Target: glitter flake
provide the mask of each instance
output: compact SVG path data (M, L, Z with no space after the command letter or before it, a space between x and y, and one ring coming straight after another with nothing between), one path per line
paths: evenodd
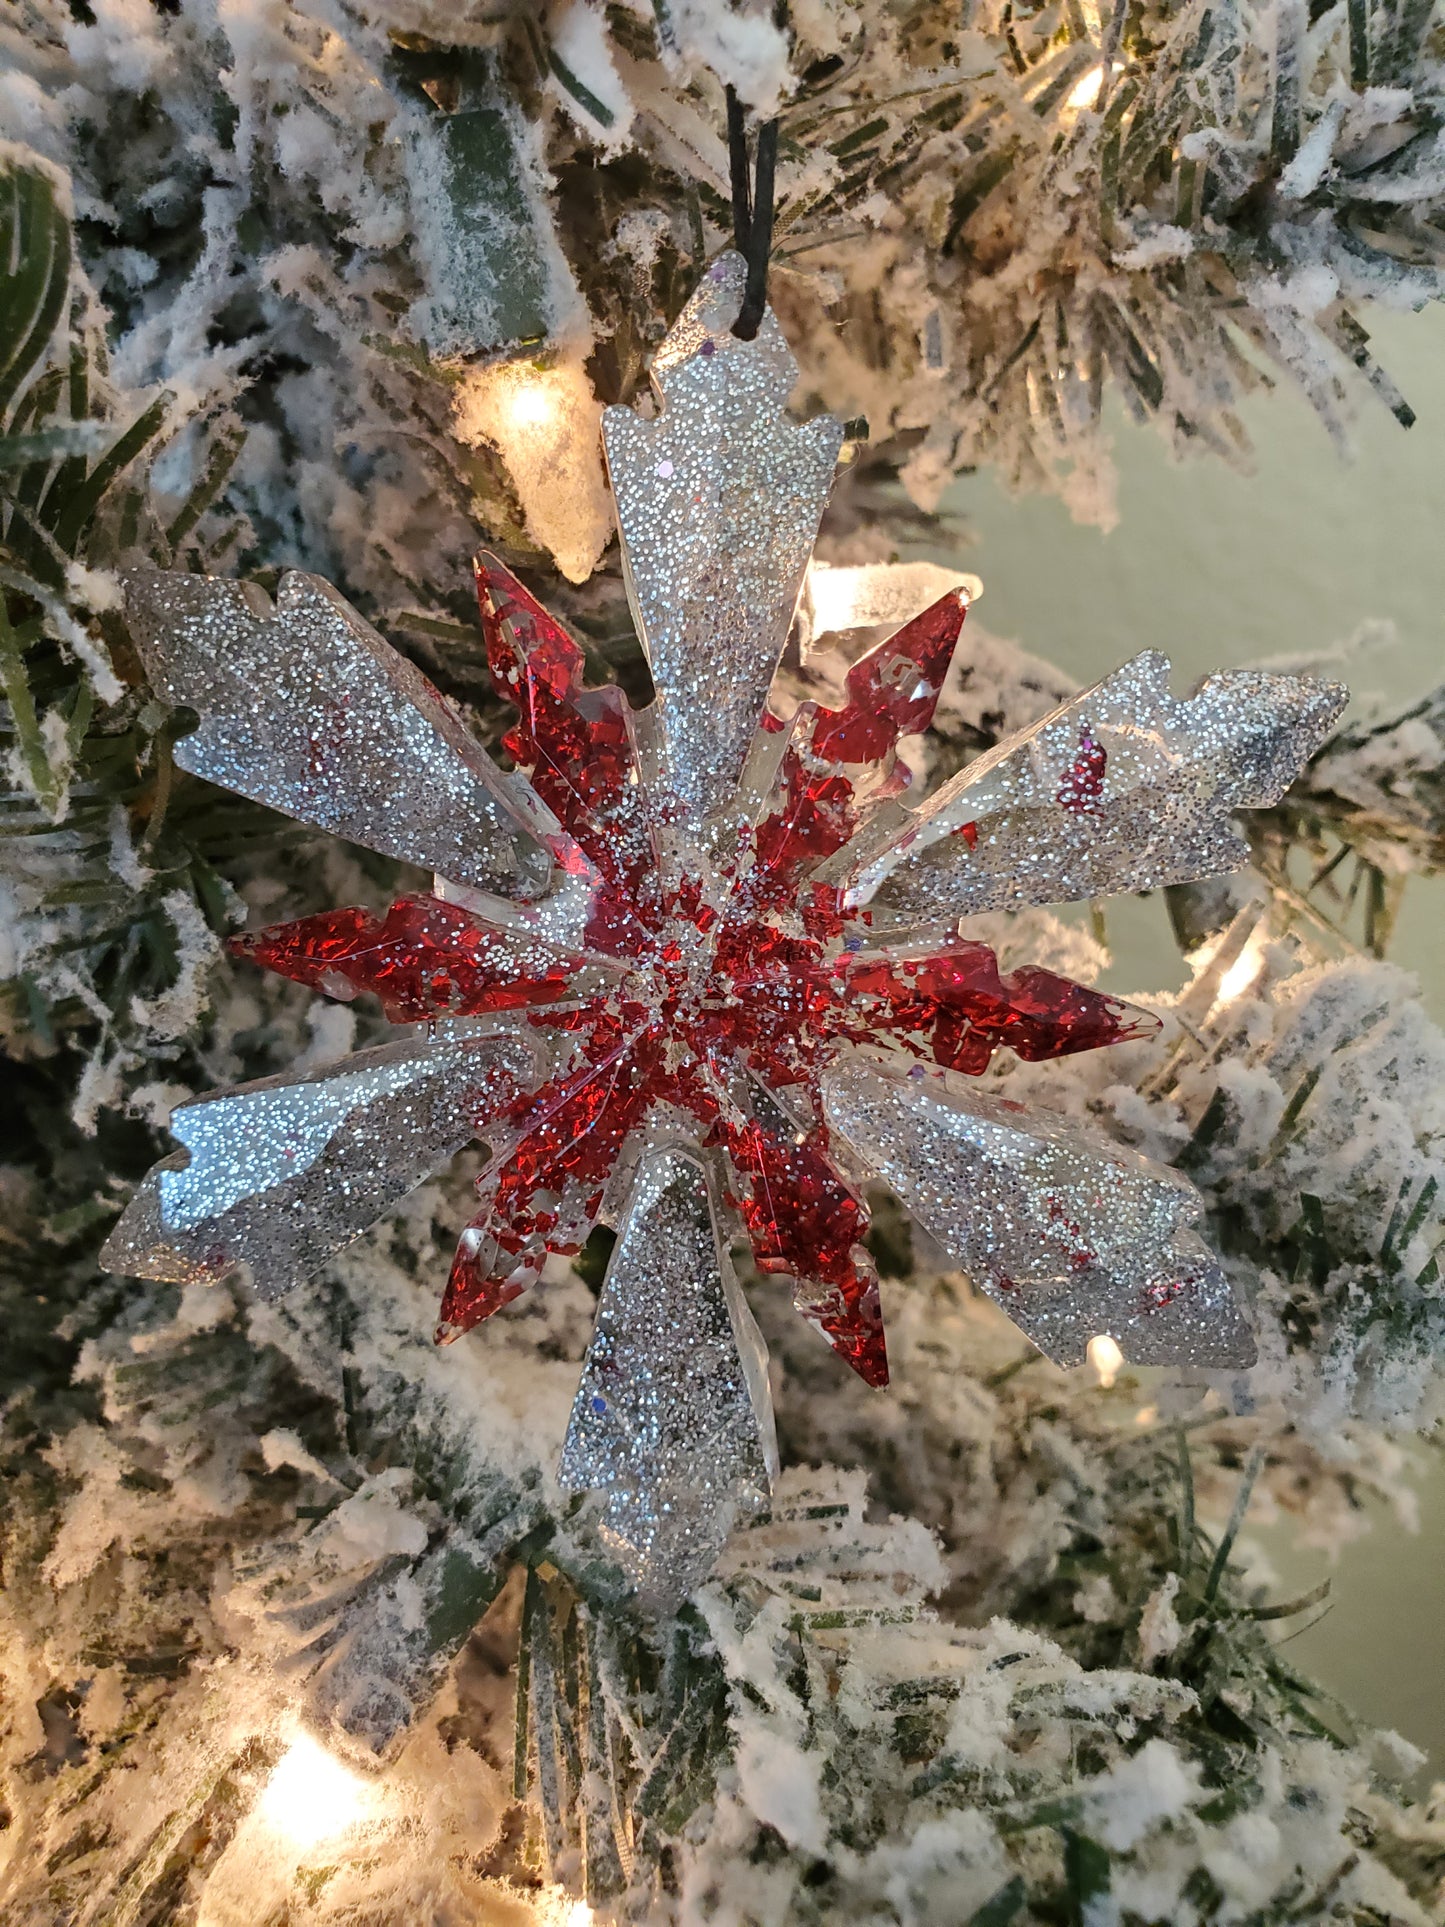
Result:
M559 1477L564 1487L604 1491L603 1534L649 1603L668 1605L707 1576L735 1520L764 1506L778 1465L765 1350L720 1237L703 1168L697 1156L669 1146L649 1152L642 1160L603 1284L594 1332L564 1445Z
M235 792L390 856L431 869L474 888L527 899L544 893L552 866L546 844L557 826L531 793L508 782L437 690L362 619L327 582L296 571L281 577L273 610L259 587L196 575L145 571L126 578L127 612L152 685L165 700L197 710L201 725L174 746L177 765Z
M857 1053L838 1059L824 1076L825 1111L833 1128L890 1186L953 1260L1059 1365L1082 1363L1091 1336L1110 1334L1132 1363L1155 1364L1183 1361L1195 1367L1240 1367L1254 1362L1254 1344L1221 1269L1193 1228L1203 1207L1182 1176L1121 1147L1097 1141L1064 1120L1029 1111L936 1072L915 1081Z
M725 254L712 265L653 362L653 380L662 408L656 422L617 406L604 411L603 433L633 611L652 671L668 781L693 820L727 803L737 780L794 612L843 439L843 426L829 416L798 426L784 412L799 371L770 309L753 341L732 335L747 272L741 255Z
M1149 650L1093 688L979 757L914 810L896 804L877 812L848 846L819 865L816 875L852 908L869 906L878 925L951 925L959 916L1022 904L1072 901L1160 887L1240 868L1249 850L1230 824L1233 811L1273 805L1335 724L1349 696L1340 685L1303 677L1246 670L1217 673L1182 700L1171 696L1168 659Z
M100 1255L103 1264L117 1272L184 1283L215 1281L244 1265L261 1295L272 1298L312 1275L490 1123L536 1076L536 1054L525 1037L480 1035L420 1045L398 1044L361 1052L322 1072L265 1079L184 1104L172 1112L171 1132L185 1148L159 1163L135 1194Z
M548 1256L575 1255L598 1222L619 1228L563 1456L564 1482L600 1489L600 1532L650 1604L670 1605L706 1573L732 1521L765 1499L774 1461L764 1355L727 1254L743 1238L764 1281L786 1279L798 1311L870 1386L889 1370L864 1187L882 1176L937 1241L1051 1358L1072 1363L1103 1332L1133 1361L1240 1366L1253 1344L1222 1271L1196 1233L1199 1200L1177 1174L972 1085L1001 1050L1032 1062L1149 1036L1151 1015L1037 967L1002 973L992 950L957 931L962 912L1147 888L1240 863L1231 811L1275 800L1339 714L1343 691L1302 678L1233 671L1175 700L1163 658L1148 654L972 764L913 809L899 739L928 728L967 610L953 590L851 665L839 710L805 703L785 722L765 707L839 448L838 424L787 419L795 369L771 313L751 343L732 336L743 269L724 255L657 353L658 419L609 410L605 434L630 590L657 695L637 713L617 688L587 688L582 649L504 566L482 555L475 572L491 679L516 712L502 776L435 692L322 583L287 577L272 615L250 589L191 576L133 578L128 592L156 687L202 714L184 765L363 843L436 869L435 895L401 897L386 913L334 908L234 940L235 953L343 1000L375 995L388 1018L447 1032L182 1106L173 1127L184 1146L141 1186L105 1251L113 1268L173 1279L215 1278L243 1263L263 1293L305 1278L472 1137L489 1152L442 1303L438 1339L453 1340L541 1281Z

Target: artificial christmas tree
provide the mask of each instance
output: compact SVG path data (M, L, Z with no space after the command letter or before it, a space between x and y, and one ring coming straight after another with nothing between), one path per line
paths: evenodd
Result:
M437 1017L407 941L448 944L448 996L478 968L474 937L406 865L401 765L356 794L368 834L346 846L189 774L206 706L162 678L120 583L137 569L232 577L252 622L286 566L323 574L408 655L386 687L536 776L545 712L506 708L505 614L555 607L576 636L548 689L598 720L677 701L676 741L728 734L737 683L672 695L646 583L630 620L598 445L603 406L638 402L653 353L731 234L798 347L804 400L857 416L777 689L842 735L886 636L950 585L890 558L955 468L982 460L1106 514L1099 399L1111 384L1178 443L1238 452L1233 400L1272 361L1337 421L1353 380L1386 392L1353 303L1436 291L1438 62L1428 9L1053 11L846 8L460 9L177 8L21 6L5 25L0 443L7 749L8 1065L4 1836L6 1917L35 1923L434 1920L1422 1920L1438 1917L1445 1829L1400 1789L1414 1762L1296 1676L1270 1629L1313 1606L1253 1589L1235 1545L1252 1489L1337 1537L1349 1495L1392 1476L1391 1440L1439 1416L1440 1036L1381 951L1404 875L1438 860L1438 700L1399 724L1337 734L1286 795L1227 790L1255 868L1221 891L1201 860L1169 873L1191 982L1105 1051L994 1060L968 1128L1044 1114L1043 1147L1101 1139L1188 1178L1260 1363L1151 1376L1050 1366L975 1289L1010 1298L983 1249L949 1261L959 1193L909 1200L910 1173L957 1124L931 1092L899 1159L895 1086L865 1070L832 1076L826 1114L916 1208L917 1229L875 1188L866 1248L889 1323L890 1392L847 1373L767 1285L792 1223L774 1211L752 1275L697 1202L697 1166L674 1148L643 1172L629 1214L535 1261L543 1283L438 1352L432 1282L471 1215L462 1165L412 1189L393 1215L282 1300L263 1248L250 1281L111 1277L97 1252L189 1098L245 1080L383 1075L397 1046L367 1001L328 1003L220 953L225 936L332 992L378 987L404 1020ZM957 952L994 952L1006 1042L1025 976L1092 976L1098 942L1040 907L1108 820L1123 717L1188 715L1144 657L1125 701L996 644L970 620L967 643L907 761L939 806L814 852L829 903L901 921L939 911L941 874L1008 878L970 904ZM616 1468L589 1418L611 1372L648 1369L616 1294L630 1260L665 1248L723 1295L657 1302L699 1357L659 1410L757 1410L766 1388L717 1375L717 1341L754 1316L787 1378L770 1500L766 1440L734 1430L681 1494L708 1503L744 1458L757 1503L685 1605L640 1601L614 1555L637 1523L624 1497L573 1493ZM231 627L212 632L212 668L286 736ZM652 445L667 410L631 431L659 490L706 449ZM503 553L478 624L462 579L479 530ZM354 1231L390 1201L386 1131L365 1166ZM673 785L705 815L719 759L695 753ZM1058 820L1018 879L1016 826L1040 806ZM473 890L495 886L487 840L452 839ZM1018 1198L989 1202L990 1249L1025 1234ZM735 166L745 116L778 129L759 136L756 178ZM357 905L345 930L295 924L332 903ZM337 1200L325 1187L304 1197L302 1242ZM1144 871L1086 878L1089 890L1159 883ZM799 781L828 771L815 723ZM893 989L847 984L901 1022ZM554 1476L581 1379L583 1424Z

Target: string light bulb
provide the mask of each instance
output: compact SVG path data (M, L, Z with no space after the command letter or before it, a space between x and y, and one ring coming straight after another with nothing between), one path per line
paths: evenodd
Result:
M453 427L459 439L470 445L486 444L501 456L533 541L551 553L562 573L571 581L586 581L611 537L613 517L600 451L601 406L594 394L580 349L568 353L557 347L545 359L521 358L468 368L459 380L453 398Z
M1097 1376L1100 1387L1106 1391L1112 1388L1125 1361L1122 1351L1114 1338L1106 1333L1091 1338L1087 1347L1087 1357Z
M535 1927L592 1927L599 1917L585 1900L575 1899L564 1887L556 1886L542 1889L535 1895L532 1905L532 1919Z
M347 1833L371 1817L378 1801L375 1787L337 1760L305 1733L296 1735L270 1776L255 1809L257 1817L296 1848L303 1851Z
M516 377L504 385L504 408L511 425L519 431L542 429L555 423L563 414L564 400L558 384L548 379L546 372L521 368L507 371Z
M1062 113L1071 117L1094 108L1098 101L1103 87L1105 68L1103 62L1096 62L1081 75L1065 97L1062 106ZM1113 62L1111 72L1116 75L1123 71L1123 63Z
M1229 966L1221 979L1215 1003L1215 1009L1227 1005L1250 989L1262 973L1265 963L1263 942L1253 936L1236 959Z

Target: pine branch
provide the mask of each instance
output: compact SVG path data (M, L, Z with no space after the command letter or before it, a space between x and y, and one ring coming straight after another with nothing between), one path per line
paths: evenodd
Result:
M73 572L127 552L127 559L186 563L220 535L210 512L242 443L224 423L199 480L166 526L146 487L146 466L183 425L168 394L137 406L110 386L72 257L70 230L51 173L10 161L0 173L0 223L9 239L0 251L0 393L0 671L5 699L0 744L24 784L0 794L3 864L25 900L14 973L1 990L10 1025L49 1051L67 1034L122 1054L144 1031L143 1013L176 988L181 965L175 892L218 934L234 920L222 875L249 839L278 834L273 816L187 780L178 799L168 752L178 723L148 697L111 591L90 589L100 607L72 595Z

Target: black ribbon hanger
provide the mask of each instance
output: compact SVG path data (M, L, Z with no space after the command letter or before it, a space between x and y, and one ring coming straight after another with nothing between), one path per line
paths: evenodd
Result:
M774 218L774 197L778 126L776 119L762 124L757 131L755 169L751 178L744 108L731 84L726 89L727 121L735 247L748 264L743 301L732 332L743 341L755 338L765 310Z

